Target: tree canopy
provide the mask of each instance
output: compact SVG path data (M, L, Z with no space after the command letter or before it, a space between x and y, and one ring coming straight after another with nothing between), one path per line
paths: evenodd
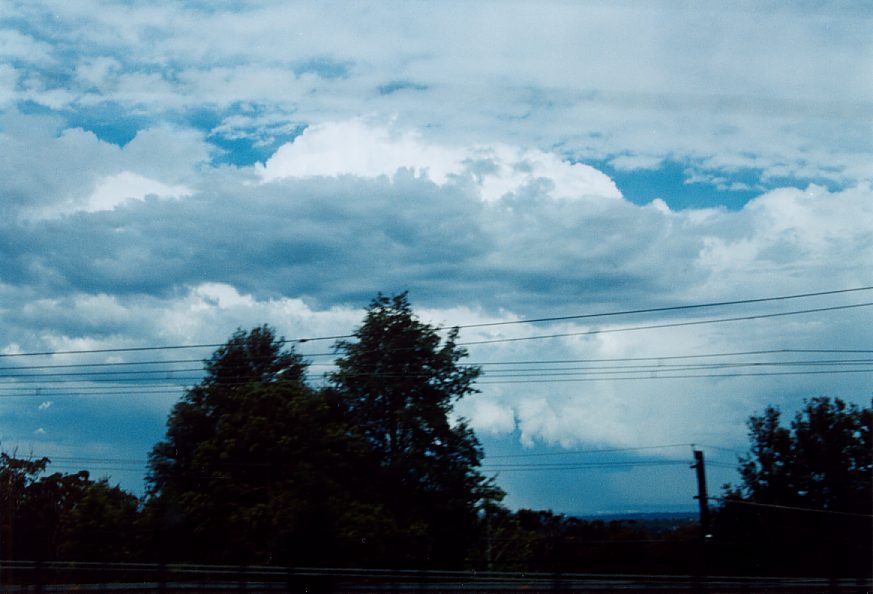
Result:
M740 459L739 469L742 481L739 486L725 485L724 504L716 519L716 533L725 545L742 554L743 562L756 568L787 572L799 570L836 574L868 571L871 548L871 531L873 460L873 410L826 397L817 397L806 402L787 427L782 425L780 409L772 406L749 420L750 452Z
M481 446L463 419L452 419L453 403L473 391L479 369L459 364L466 353L455 345L457 330L449 331L446 337L414 316L405 294L374 299L354 340L337 342L338 361L328 389L314 389L305 382L306 363L266 326L238 332L207 361L205 378L175 405L168 420L166 439L155 446L150 457L148 520L156 528L153 549L166 555L191 560L306 563L405 563L459 566L468 558L468 549L479 537L479 511L486 502L499 500L500 492L476 470L482 458Z
M307 383L307 362L267 325L235 332L205 363L205 376L171 408L165 437L150 452L146 497L141 501L105 480L92 481L87 472L46 474L48 458L25 460L0 453L1 555L21 559L138 560L303 566L357 566L598 571L685 572L693 565L693 526L590 522L534 510L509 511L500 505L503 494L481 471L483 448L454 405L475 393L480 367L463 363L468 354L458 343L458 330L435 327L419 320L405 294L375 297L352 337L335 342L336 366L320 387ZM750 452L739 460L740 484L725 486L708 545L712 567L726 573L856 575L870 574L873 453L873 410L824 397L809 399L786 426L778 408L770 407L749 419Z
M342 551L341 534L352 531L360 518L350 512L362 508L351 487L362 455L351 432L327 397L304 384L305 365L301 357L285 346L269 327L263 326L248 332L239 331L207 362L207 376L174 407L168 420L167 439L155 446L151 455L149 521L158 527L159 542L153 548L174 558L206 561L287 562L304 563L325 562L330 551Z
M438 329L422 322L414 315L406 293L393 296L378 295L368 307L363 324L354 332L354 340L337 341L337 370L331 377L333 386L347 408L350 419L360 430L377 461L380 496L398 529L394 536L398 539L393 547L404 560L441 566L461 564L470 553L466 545L480 542L478 514L484 506L501 498L503 494L477 470L483 455L479 442L464 420L452 418L454 403L475 391L474 382L481 372L478 367L460 364L468 353L456 344L458 329L450 329L442 339Z
M72 474L54 473L42 477L50 458L24 459L0 452L0 509L4 511L0 525L3 544L2 557L7 558L47 560L64 559L93 560L120 560L129 558L134 552L137 541L135 531L138 513L138 500L117 486L110 486L107 479L92 481L87 470Z

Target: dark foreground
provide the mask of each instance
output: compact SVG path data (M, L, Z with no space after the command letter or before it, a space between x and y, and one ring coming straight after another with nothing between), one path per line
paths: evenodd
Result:
M576 592L583 593L620 592L631 594L639 592L732 594L737 593L844 593L861 594L873 591L873 581L869 578L788 578L589 574L406 570L291 568L263 566L169 565L120 563L116 564L95 563L0 561L2 575L1 592L11 592L146 593L281 592L331 593L406 592L471 592L492 593L521 591L529 593L550 592Z

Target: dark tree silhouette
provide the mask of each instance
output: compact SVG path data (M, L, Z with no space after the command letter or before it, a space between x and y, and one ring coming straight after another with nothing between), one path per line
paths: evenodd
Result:
M247 332L239 331L208 361L206 378L186 394L170 413L166 440L156 445L151 453L149 481L150 499L145 513L157 539L151 545L157 556L178 560L308 564L330 564L362 558L355 546L369 530L368 522L379 522L378 505L367 502L366 489L359 489L357 480L365 471L363 443L344 422L338 406L326 395L310 389L304 382L305 365L301 357L289 349L265 326Z
M871 535L873 452L873 410L846 403L842 400L819 397L807 401L788 427L782 427L780 410L769 406L762 415L749 419L750 453L740 459L741 485L724 487L724 505L716 516L716 534L726 562L732 560L746 571L812 573L836 575L856 575L870 572Z
M7 558L48 560L111 561L129 559L137 541L135 530L138 518L138 499L116 486L110 486L107 480L92 481L87 470L73 474L55 473L43 477L49 458L23 459L2 452L0 456L0 507L3 511L2 519L3 556Z
M460 364L467 352L456 345L457 329L449 330L444 340L435 328L419 321L413 313L407 294L379 296L371 302L362 325L354 333L354 340L342 340L335 345L340 356L331 381L348 410L350 417L359 428L378 461L380 494L397 528L391 536L395 541L388 547L398 556L394 561L442 566L459 566L469 559L471 548L480 547L481 527L478 516L483 506L502 498L502 493L477 470L483 455L479 442L463 420L451 421L453 406L460 398L475 392L474 383L481 370L477 367Z

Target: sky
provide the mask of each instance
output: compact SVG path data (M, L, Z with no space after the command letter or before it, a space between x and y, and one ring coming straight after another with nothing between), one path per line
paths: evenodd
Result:
M142 494L143 465L151 446L163 436L168 412L212 349L121 351L115 349L223 343L236 329L268 323L286 338L341 336L354 330L373 296L405 291L423 322L460 327L469 362L483 366L478 393L457 404L485 446L485 468L507 492L506 504L580 514L695 510L691 444L706 451L710 490L735 479L736 460L747 448L746 420L772 403L790 417L809 398L825 394L869 407L873 381L873 74L873 9L864 2L487 2L155 2L6 0L0 9L0 368L0 447L50 459L57 470L87 469ZM313 384L330 368L331 341L309 341L296 348L310 357ZM557 317L570 319L494 325Z

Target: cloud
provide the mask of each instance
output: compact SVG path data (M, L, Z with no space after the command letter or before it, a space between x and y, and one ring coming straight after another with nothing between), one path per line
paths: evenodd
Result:
M450 146L430 141L413 131L355 120L311 128L255 169L203 166L209 153L199 134L162 127L144 130L122 148L77 129L54 132L48 123L30 116L17 120L31 123L29 136L11 126L0 142L11 149L4 184L10 213L45 210L67 213L66 217L18 223L13 215L0 224L1 255L7 282L21 283L45 298L60 293L169 295L181 288L220 282L255 295L301 296L316 304L361 302L381 290L423 289L430 304L448 306L459 300L527 315L565 305L569 294L588 306L609 306L618 294L630 305L639 301L716 298L744 286L770 293L767 277L782 273L786 292L803 292L803 278L821 278L823 287L864 284L859 264L869 259L870 187L864 184L837 193L812 184L805 190L786 188L763 194L737 213L717 209L672 211L663 203L641 208L621 199L609 177L591 167L567 162L558 155L503 145ZM147 194L187 197L183 200L141 200ZM55 166L45 170L38 155L51 159ZM257 184L254 172L271 181Z
M51 401L43 401L43 402L39 404L38 409L42 411L46 410L52 406L53 402Z
M871 12L855 6L621 4L603 2L466 6L464 11L428 4L291 4L272 0L241 6L159 1L144 5L87 0L73 3L8 2L0 37L0 353L222 342L235 330L269 322L288 337L346 335L375 293L408 290L421 318L438 324L481 323L696 303L869 285L873 259L873 146L871 140ZM826 393L862 403L870 374L752 376L695 367L681 372L666 358L636 379L619 379L618 359L764 350L868 347L869 308L708 325L615 332L623 327L790 309L789 302L731 309L464 329L463 342L504 339L514 342L469 345L470 362L484 365L478 393L462 401L457 411L488 439L519 438L526 445L617 447L693 441L733 447L745 441L744 419L770 402L792 411L807 397ZM159 436L176 393L134 399L59 397L44 393L30 403L53 402L51 416L2 398L3 437L49 445L29 432L34 426L64 437L63 454L128 450L140 457ZM657 199L642 207L625 200L641 178L655 183ZM53 362L123 362L134 354L48 357ZM863 294L804 300L797 308L864 302ZM537 361L536 371L511 372L508 361ZM327 358L313 357L313 381L321 381ZM578 334L561 338L516 340L551 333ZM323 343L306 343L307 354L330 349ZM588 360L563 366L540 364L546 360ZM695 209L696 201L731 206ZM670 378L671 373L719 377Z
M508 434L513 432L516 428L516 421L513 409L505 406L497 402L481 400L477 400L472 406L469 411L477 432L488 434Z
M427 143L414 131L399 132L358 119L310 127L293 141L284 145L263 165L257 164L256 169L265 182L281 179L349 175L366 178L384 176L393 177L400 169L407 169L440 185L445 185L451 179L469 177L484 201L492 202L539 182L545 183L544 193L554 198L569 199L585 197L620 198L620 193L612 180L601 172L587 165L567 162L553 154L503 145L479 146L457 149Z
M52 48L50 44L39 41L30 36L11 29L0 30L0 57L7 61L22 62L40 64L45 64L54 62L51 56Z
M873 191L866 185L835 192L819 186L779 189L760 195L737 212L720 209L671 211L665 204L638 206L612 195L589 200L555 199L556 182L530 183L495 201L483 200L467 156L480 150L477 146L447 149L441 145L416 154L434 155L436 169L421 160L417 172L387 158L349 173L340 164L315 176L303 165L291 175L260 184L242 167L202 171L185 200L136 200L115 204L116 208L24 223L6 219L1 226L5 311L2 330L6 342L27 350L89 349L133 345L221 342L236 328L272 322L288 337L345 334L360 321L360 307L379 291L410 290L414 304L434 323L473 323L806 292L870 284L864 272L872 268ZM486 365L480 393L463 402L457 411L486 435L518 432L524 444L629 446L694 441L731 445L743 440L745 418L768 401L795 405L803 395L834 392L831 376L662 379L663 371L631 381L512 384ZM603 334L469 347L471 362L628 358L789 348L864 347L871 314L862 309L757 322ZM539 334L587 332L664 321L659 317L464 330L463 341L529 337ZM428 142L412 133L363 127L362 143L386 145L389 158L398 144ZM321 155L344 154L347 135L320 136L316 129L310 137ZM863 376L842 378L836 395L854 399L863 392ZM542 160L559 172L573 167L551 154ZM117 151L81 134L77 140L117 156ZM463 174L451 173L447 164L466 168ZM707 426L707 418L721 418L718 428Z
M412 5L354 7L339 22L330 3L304 6L270 2L230 9L160 3L139 7L83 2L67 7L21 2L10 7L10 22L27 22L28 30L0 30L0 48L11 56L35 58L19 64L21 84L11 88L16 100L30 100L54 110L122 106L123 110L178 121L212 111L219 120L203 131L217 134L252 104L264 108L249 118L248 133L257 138L269 137L277 112L301 125L327 125L367 113L396 118L402 126L425 130L447 146L503 144L548 152L556 148L574 161L611 161L620 169L650 168L665 159L691 165L712 174L743 169L766 181L786 176L850 186L873 176L869 126L857 126L871 117L869 10L848 6L816 10L784 6L728 8L712 5L693 7L657 2L641 6L604 3L562 4L536 11L522 4L507 5L497 14L487 3L463 12Z
M200 166L210 158L210 150L200 132L160 125L140 130L124 147L100 139L94 133L78 128L64 128L58 118L7 112L0 121L0 150L5 156L0 166L0 189L5 197L0 209L7 218L51 218L80 211L95 211L111 209L128 198L142 199L145 195L154 194L163 197L177 197L190 194L189 184L196 183Z
M162 198L176 198L190 195L192 191L183 185L171 186L162 183L131 172L126 171L105 178L99 182L97 187L88 200L83 210L90 212L105 210L111 210L117 206L131 200L141 200L150 195Z

